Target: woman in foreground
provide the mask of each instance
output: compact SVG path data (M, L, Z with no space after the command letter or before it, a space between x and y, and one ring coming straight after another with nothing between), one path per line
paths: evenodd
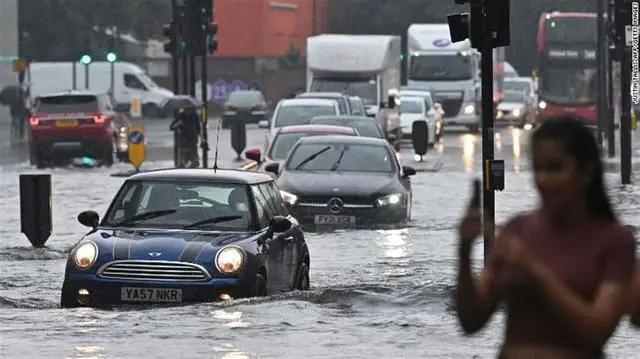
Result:
M602 165L595 139L587 128L576 119L558 119L544 122L534 133L532 140L534 174L541 205L534 211L514 217L504 227L496 239L484 269L477 278L471 273L470 256L473 241L481 232L480 209L471 204L460 225L459 262L456 307L459 319L466 334L476 332L484 326L501 303L506 305L506 332L499 358L602 358L605 344L614 331L627 307L628 284L635 263L635 242L632 234L617 221L604 189Z

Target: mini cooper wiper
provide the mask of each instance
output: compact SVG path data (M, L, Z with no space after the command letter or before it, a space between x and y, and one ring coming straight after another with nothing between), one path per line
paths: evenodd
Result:
M317 157L323 153L327 151L332 147L330 146L328 146L308 157L299 164L295 169L298 170L300 169L309 162L313 160Z
M112 225L113 226L122 226L131 225L140 222L159 217L168 215L176 212L176 210L160 210L158 211L153 211L144 213L128 218L127 218L120 222Z
M223 216L210 218L193 223L182 228L186 229L189 229L198 227L203 225L214 224L233 220L242 218L242 216L235 215L233 216Z

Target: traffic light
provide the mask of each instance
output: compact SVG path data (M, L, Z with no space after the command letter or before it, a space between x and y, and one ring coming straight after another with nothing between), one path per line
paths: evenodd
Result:
M117 61L118 59L117 55L112 51L111 51L106 54L106 59L109 63L113 63Z
M205 33L207 40L208 54L212 54L216 52L218 48L218 42L216 38L216 35L218 31L218 24L214 22L210 22L208 18L205 25L206 29Z
M171 23L163 25L163 35L169 39L169 41L164 43L164 52L168 53L173 55L177 53L177 28L175 23L171 21Z
M93 60L93 58L90 53L89 55L87 52L87 54L83 54L80 58L80 63L86 66L87 65L89 65Z
M484 34L487 33L491 35L490 47L494 48L502 46L508 46L510 43L510 0L454 0L457 5L470 4L470 13L454 14L448 16L451 37L454 42L462 41L466 39L470 39L473 48L480 49L482 45Z

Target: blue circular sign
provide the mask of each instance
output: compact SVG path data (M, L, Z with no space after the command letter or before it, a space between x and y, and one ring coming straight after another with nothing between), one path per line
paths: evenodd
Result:
M130 133L128 137L129 141L129 143L134 144L142 144L144 141L144 135L142 132L136 131L134 131Z
M444 38L440 38L433 41L433 45L437 47L446 47L450 45L451 45L451 41L448 39Z

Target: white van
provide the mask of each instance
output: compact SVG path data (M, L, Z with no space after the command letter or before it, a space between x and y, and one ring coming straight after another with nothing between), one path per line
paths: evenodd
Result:
M155 117L158 112L160 103L165 99L174 96L172 92L159 86L137 65L125 62L116 62L114 66L114 90L113 97L116 103L130 105L134 97L141 100L143 116L148 117ZM34 99L42 95L57 92L73 89L73 66L71 62L35 62L30 64L30 90L31 98ZM92 62L89 66L89 90L100 93L108 93L111 85L111 64L107 62ZM76 74L76 89L80 90L85 89L85 66L76 62L75 70Z

